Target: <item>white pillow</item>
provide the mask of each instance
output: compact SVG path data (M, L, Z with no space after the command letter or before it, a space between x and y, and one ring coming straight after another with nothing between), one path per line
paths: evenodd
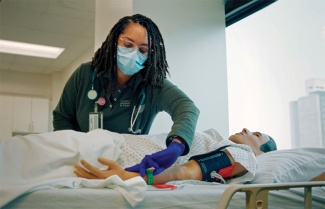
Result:
M324 172L325 172L325 148L299 148L297 149L293 149L272 151L261 155L257 157L258 165L255 178L250 182L255 184L262 183L275 183L298 182L304 182L308 181Z

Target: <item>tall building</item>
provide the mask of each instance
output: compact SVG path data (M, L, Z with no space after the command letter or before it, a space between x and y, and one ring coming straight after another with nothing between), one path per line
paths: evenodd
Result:
M290 102L290 115L292 144L292 148L309 147L325 147L325 79L310 79L305 81L307 96L302 97L295 101Z

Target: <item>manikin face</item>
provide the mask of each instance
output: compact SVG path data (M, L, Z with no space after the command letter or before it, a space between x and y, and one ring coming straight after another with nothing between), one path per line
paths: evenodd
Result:
M229 139L231 141L238 144L245 144L251 147L256 156L261 154L263 153L265 153L260 150L260 146L264 144L270 140L269 136L265 134L258 132L251 132L246 128L242 128L244 129L240 132L230 136Z

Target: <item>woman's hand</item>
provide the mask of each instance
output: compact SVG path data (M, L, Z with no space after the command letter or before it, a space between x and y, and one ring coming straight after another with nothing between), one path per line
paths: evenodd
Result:
M153 175L157 175L174 164L179 156L184 152L185 146L184 144L177 142L172 141L167 148L163 150L150 155L146 155L139 164L126 168L125 169L126 171L133 172L138 172L143 178L146 174L146 169L149 168L154 168Z
M78 177L80 177L90 179L105 179L109 177L114 175L118 175L122 180L126 180L133 177L130 173L126 171L121 167L114 161L104 158L101 157L97 160L102 164L108 166L107 170L101 170L93 166L87 162L88 161L82 160L80 161L83 167L79 165L75 165L75 167L74 174Z

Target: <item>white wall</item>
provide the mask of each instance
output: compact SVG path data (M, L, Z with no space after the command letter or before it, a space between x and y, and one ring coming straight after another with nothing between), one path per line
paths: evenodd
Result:
M92 58L94 53L93 48L93 46L91 46L77 59L72 63L63 71L60 73L56 73L52 74L52 101L54 106L56 106L59 100L66 82L74 71L79 67L82 63L91 61Z
M118 21L121 18L128 15L132 15L133 1L134 0L96 0L96 4L95 25L95 44L94 51L98 51L97 50L102 44L105 40L111 29Z
M0 94L5 95L27 96L47 98L51 98L51 86L49 85L51 82L51 76L42 74L34 73L13 72L9 71L0 71Z
M227 85L226 51L225 28L225 21L223 0L167 0L134 0L133 5L134 9L133 13L140 13L149 17L158 25L165 41L168 62L170 67L171 79L173 83L177 85L191 98L192 98L201 111L197 127L197 130L204 130L210 128L214 128L220 132L226 138L228 134L228 108ZM159 114L152 127L151 133L169 132L172 123L168 114Z

